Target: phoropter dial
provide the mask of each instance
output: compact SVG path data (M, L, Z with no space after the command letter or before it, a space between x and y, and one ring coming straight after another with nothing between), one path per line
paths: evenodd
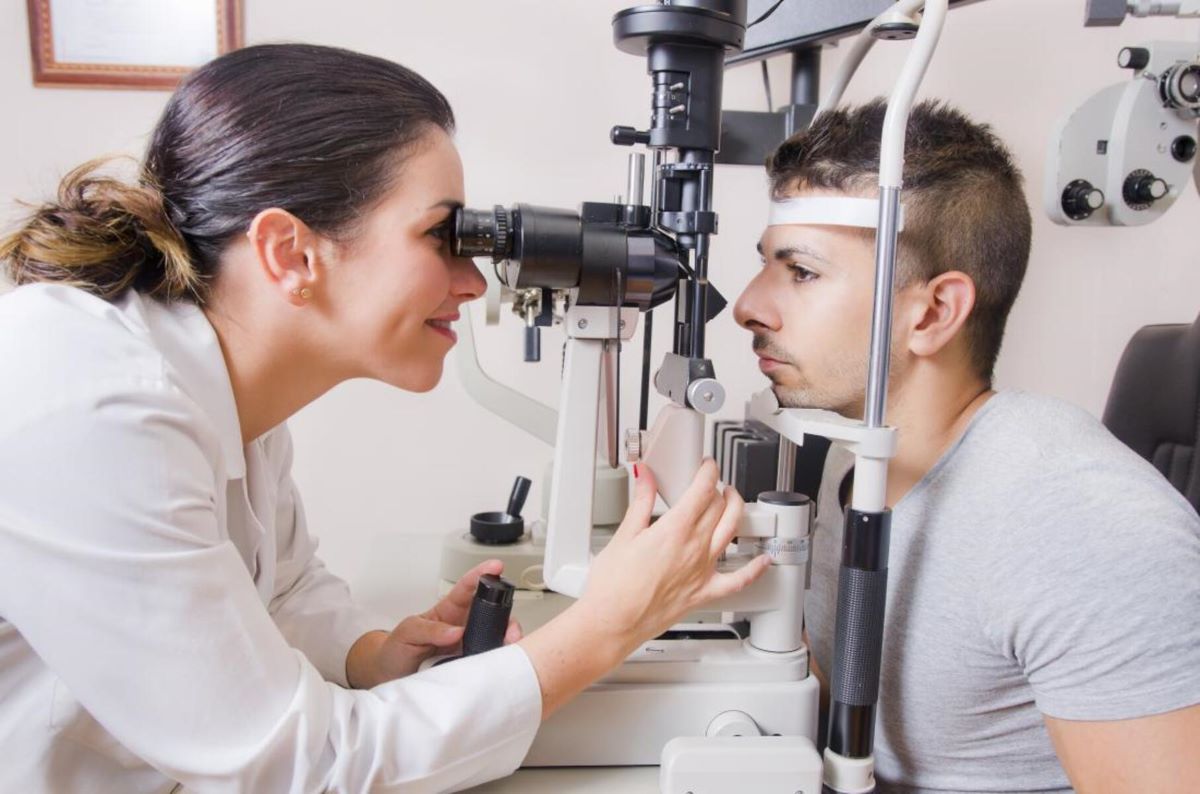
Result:
M1192 62L1179 62L1164 71L1159 80L1159 93L1164 106L1176 109L1196 111L1200 110L1200 63Z

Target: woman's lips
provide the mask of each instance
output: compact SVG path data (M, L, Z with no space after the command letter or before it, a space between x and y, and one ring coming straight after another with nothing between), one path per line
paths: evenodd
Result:
M451 320L447 319L433 319L426 321L426 325L436 332L451 340L452 344L457 341L457 336L451 327Z

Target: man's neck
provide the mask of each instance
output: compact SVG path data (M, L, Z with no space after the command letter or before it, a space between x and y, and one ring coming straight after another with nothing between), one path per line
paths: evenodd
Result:
M975 413L995 392L978 377L938 367L931 363L919 370L908 373L904 383L889 399L888 425L898 428L897 456L891 460L888 471L887 504L893 507L929 472L947 450L961 437Z

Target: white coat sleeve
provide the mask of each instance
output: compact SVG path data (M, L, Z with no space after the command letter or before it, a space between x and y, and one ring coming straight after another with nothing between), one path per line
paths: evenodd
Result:
M396 621L372 613L355 604L345 581L328 571L316 554L317 542L308 532L302 503L291 474L293 453L291 437L285 426L270 433L262 442L266 447L266 457L278 465L277 488L278 498L275 519L277 554L273 597L269 605L269 613L291 647L301 650L327 680L346 686L346 659L351 646L366 633L373 630L391 631Z
M520 647L510 646L364 691L348 691L324 680L302 653L290 648L264 608L234 547L219 535L214 496L214 461L219 459L218 439L196 406L171 386L143 381L107 385L103 393L67 395L8 429L0 445L0 610L87 711L128 750L190 790L201 792L427 792L453 790L507 774L519 764L538 727L541 705L536 674Z

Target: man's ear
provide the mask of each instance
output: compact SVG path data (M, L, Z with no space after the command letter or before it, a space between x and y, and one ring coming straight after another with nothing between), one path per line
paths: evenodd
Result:
M934 356L959 336L975 304L976 292L973 280L965 273L958 271L948 271L935 277L925 284L913 287L910 294L912 323L909 332L908 347L914 355L925 357Z
M256 255L262 276L283 300L297 306L306 305L316 296L323 268L318 255L319 236L302 221L291 213L279 208L271 208L259 212L250 224L247 236Z

